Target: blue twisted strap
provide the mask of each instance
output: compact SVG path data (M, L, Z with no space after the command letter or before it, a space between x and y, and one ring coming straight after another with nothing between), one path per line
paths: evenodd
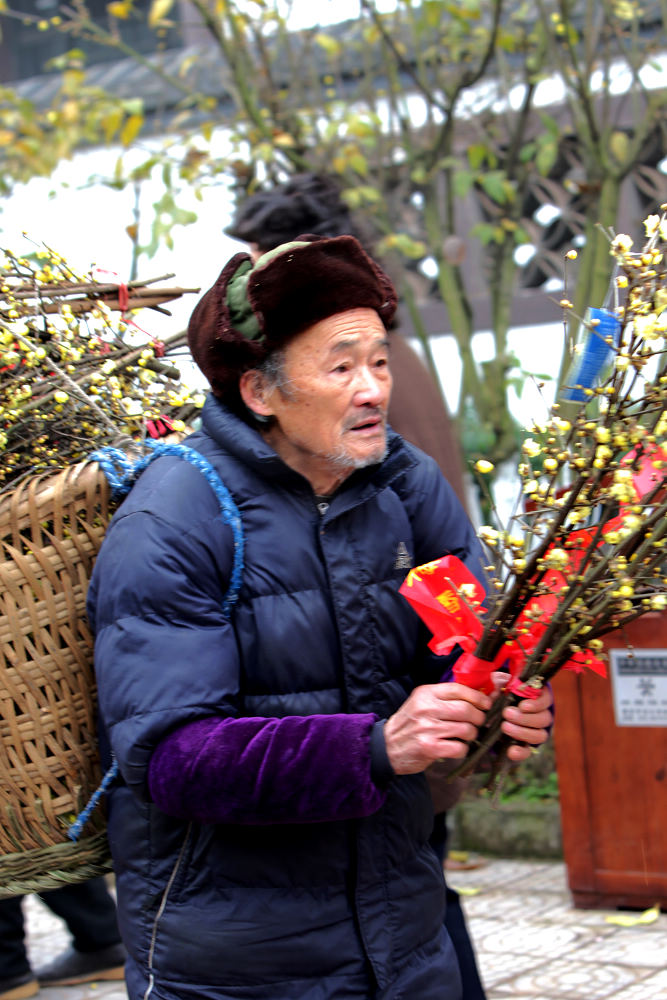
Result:
M74 842L78 840L85 826L101 798L108 790L118 775L119 771L118 764L115 758L112 755L112 763L105 774L99 786L92 795L84 808L79 814L67 830L67 837Z
M596 326L590 328L582 345L582 351L573 361L560 394L564 400L583 402L587 400L586 389L591 389L599 377L604 367L610 361L613 351L613 346L618 344L621 325L614 313L605 308L592 308L588 310L588 318L597 322Z
M212 488L219 502L223 522L231 527L233 538L233 566L228 590L222 608L224 616L229 618L242 583L244 548L243 527L239 511L229 491L212 465L197 451L184 445L148 440L145 444L152 448L150 452L134 462L121 450L107 446L91 454L88 460L97 462L105 474L111 488L112 500L118 500L127 495L140 475L151 462L160 457L171 456L183 459L199 470ZM119 774L118 762L112 757L112 763L87 804L68 829L67 834L69 839L76 841L98 803Z

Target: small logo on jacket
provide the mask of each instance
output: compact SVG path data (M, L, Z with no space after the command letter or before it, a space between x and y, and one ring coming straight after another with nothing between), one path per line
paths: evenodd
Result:
M412 568L412 561L406 545L402 540L397 546L396 557L394 565L394 569L407 570Z

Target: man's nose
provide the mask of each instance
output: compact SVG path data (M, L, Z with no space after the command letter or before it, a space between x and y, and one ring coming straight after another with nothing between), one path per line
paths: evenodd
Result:
M355 391L355 402L359 405L365 404L378 405L383 399L387 392L387 377L381 378L370 368L365 366L359 370L356 380Z

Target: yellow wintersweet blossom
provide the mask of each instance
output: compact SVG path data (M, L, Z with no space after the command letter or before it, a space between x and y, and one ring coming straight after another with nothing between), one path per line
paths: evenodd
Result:
M631 250L633 245L633 241L631 237L625 234L618 234L612 241L610 247L610 252L613 256L622 257L628 254Z
M148 413L166 414L173 419L181 408L198 406L183 387L172 363L159 361L149 333L142 344L136 327L126 341L127 326L102 298L109 289L89 275L77 276L62 257L46 247L38 247L33 258L21 257L7 250L0 254L0 408L2 432L0 471L0 494L30 473L83 460L96 445L115 444L141 438ZM162 301L178 296L188 290L168 288Z
M495 466L491 462L481 459L476 461L474 467L475 471L481 474L488 474L494 471Z
M522 449L523 453L530 458L538 457L542 450L541 445L532 438L528 438L523 442Z
M600 445L595 452L595 457L593 463L594 468L600 469L606 467L613 456L613 451L607 445Z
M620 21L634 21L640 14L640 10L638 4L629 0L613 0L613 13Z
M544 558L545 566L562 571L568 567L570 560L568 553L563 548L553 548L548 552Z
M497 546L499 539L499 534L498 530L488 525L485 525L479 528L478 533L479 538L491 547Z
M660 216L656 214L651 214L644 221L644 227L647 238L651 238L658 232L660 223Z
M657 315L653 312L643 315L637 315L634 320L634 328L638 336L648 340L656 339L659 335L657 323Z
M646 238L634 246L631 236L621 234L609 238L617 272L590 307L612 302L603 309L619 322L612 335L604 334L610 359L576 395L568 393L577 380L573 378L549 410L547 419L526 429L517 469L521 493L507 524L499 527L499 537L486 528L479 536L491 540L488 609L474 655L492 661L502 640L522 646L538 601L551 594L554 598L549 615L540 617L540 640L534 651L526 644L522 679L550 679L577 652L592 652L604 659L601 636L624 626L649 610L667 610L667 355L664 339L667 329L667 203L645 223ZM488 730L479 747L468 752L465 767L470 773L499 735L499 722L488 719ZM575 339L580 358L587 348L594 322L579 321L581 332ZM635 3L612 0L619 14L638 10ZM587 373L569 358L571 372L585 381ZM564 288L561 307L571 302Z

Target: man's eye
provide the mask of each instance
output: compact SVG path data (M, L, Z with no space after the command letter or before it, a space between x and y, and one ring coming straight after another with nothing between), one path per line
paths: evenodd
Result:
M347 364L341 364L337 366L336 366L334 370L337 373L344 373L348 371L349 371L350 366Z

